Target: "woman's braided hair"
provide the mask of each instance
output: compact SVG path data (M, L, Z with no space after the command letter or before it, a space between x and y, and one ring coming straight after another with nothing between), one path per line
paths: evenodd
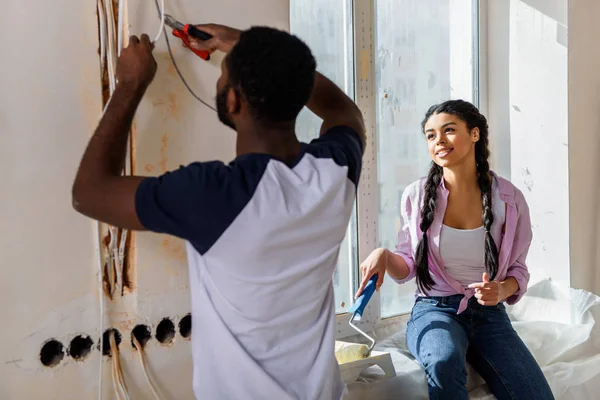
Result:
M424 132L426 123L432 115L443 113L455 115L465 122L469 130L479 128L480 137L475 146L475 158L478 175L478 183L481 191L482 205L482 218L485 231L485 266L490 278L494 279L498 269L498 250L490 232L494 219L492 208L492 177L490 173L488 158L490 154L489 149L488 127L487 120L474 105L462 100L451 100L431 107L427 112L422 123L422 128ZM417 282L422 292L431 289L434 283L429 271L428 254L428 230L433 222L436 206L436 196L443 174L443 168L432 162L425 185L423 205L421 211L421 217L420 228L422 235L417 247L415 260L416 268Z

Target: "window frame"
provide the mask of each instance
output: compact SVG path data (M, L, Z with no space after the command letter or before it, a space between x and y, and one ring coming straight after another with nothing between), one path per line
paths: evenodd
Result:
M357 230L356 234L358 239L357 252L359 260L351 272L355 291L360 281L360 263L378 246L378 212L379 208L377 139L376 130L377 114L375 93L375 33L376 15L375 10L376 0L354 0L352 6L352 14L354 42L354 77L355 101L363 113L367 134L367 142L364 156L361 176L357 192L356 206L357 220ZM473 102L485 114L488 108L487 89L487 38L488 0L471 0L473 5L473 34ZM362 321L354 323L363 330L369 332L380 326L406 317L410 312L403 312L385 318L381 317L380 293L376 292L365 309ZM336 340L358 334L349 324L351 315L347 313L336 314Z

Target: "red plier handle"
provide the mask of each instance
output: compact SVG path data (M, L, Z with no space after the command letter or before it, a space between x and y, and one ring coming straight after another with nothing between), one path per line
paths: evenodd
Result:
M173 35L181 39L185 44L188 48L201 58L206 61L210 60L210 54L206 51L197 50L192 47L190 43L189 36L189 35L186 31L189 29L185 29L190 26L189 24L184 27L185 30L173 29Z

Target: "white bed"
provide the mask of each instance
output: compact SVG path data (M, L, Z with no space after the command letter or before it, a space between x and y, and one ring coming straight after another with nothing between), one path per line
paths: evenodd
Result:
M600 327L594 323L600 319L600 297L584 291L560 287L549 280L543 280L530 287L528 292L518 304L507 308L514 326L542 368L557 400L575 400L600 399ZM391 333L384 328L374 333L381 338L374 349L390 352L396 371L396 377L383 379L383 372L374 366L362 374L359 380L348 385L348 394L344 400L428 399L425 374L408 351L405 344L405 325ZM468 386L471 399L490 400L496 398L488 392L485 382L468 366L469 379Z

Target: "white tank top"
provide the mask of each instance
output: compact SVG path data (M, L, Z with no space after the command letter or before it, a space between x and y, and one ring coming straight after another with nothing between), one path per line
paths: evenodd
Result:
M440 252L444 262L444 266L447 274L459 282L465 289L469 284L482 281L482 275L485 270L484 254L485 244L485 231L483 226L479 228L471 230L461 230L443 225L442 227L440 241Z
M485 271L485 230L483 226L475 229L467 230L458 229L442 225L440 240L440 253L443 260L446 273L457 281L465 288L470 284L482 281L482 276ZM493 202L493 210L496 221L504 223L505 217L505 203L497 196ZM500 235L494 235L494 240L499 250L501 239Z

